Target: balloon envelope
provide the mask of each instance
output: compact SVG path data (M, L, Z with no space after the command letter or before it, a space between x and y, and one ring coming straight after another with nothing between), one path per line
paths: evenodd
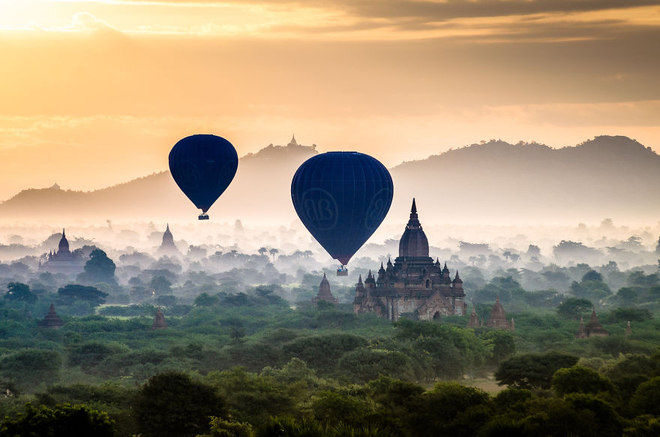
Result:
M220 136L199 134L183 138L175 144L169 155L169 165L172 176L179 187L194 204L205 213L230 184L233 179L238 167L238 156L236 150L230 142Z
M308 230L330 255L345 265L380 225L390 208L393 196L393 182L387 169L377 160L367 155L356 152L329 152L312 157L299 167L292 180L291 194L294 207L299 217Z

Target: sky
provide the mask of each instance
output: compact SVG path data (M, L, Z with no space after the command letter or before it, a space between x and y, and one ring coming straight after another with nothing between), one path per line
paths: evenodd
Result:
M660 2L632 0L471 0L304 0L197 0L0 0L0 201L26 188L43 188L57 183L64 189L94 190L167 169L167 154L176 141L193 133L213 133L231 140L241 156L271 144L287 144L293 133L301 144L316 144L319 151L355 150L370 154L389 167L484 140L535 141L555 147L571 146L599 135L626 135L660 153Z

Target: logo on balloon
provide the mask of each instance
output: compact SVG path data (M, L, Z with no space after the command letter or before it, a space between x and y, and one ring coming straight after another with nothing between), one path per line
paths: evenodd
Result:
M173 174L173 176L177 182L182 188L187 189L195 188L199 185L201 177L200 173L196 166L190 161L181 161Z
M218 189L222 194L228 186L228 180L231 181L236 171L238 165L238 161L230 161L226 162L218 172Z
M370 230L375 231L387 214L391 205L392 194L390 189L384 188L377 192L372 199L366 211L367 211L365 219L365 227Z
M328 191L318 188L313 188L304 192L300 204L301 210L297 211L308 220L301 220L317 230L328 230L334 228L337 223L339 214L337 204L334 198Z

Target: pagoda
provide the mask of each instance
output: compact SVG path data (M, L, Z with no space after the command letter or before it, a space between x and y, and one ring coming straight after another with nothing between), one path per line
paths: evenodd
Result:
M335 304L338 303L338 299L333 296L330 289L330 285L328 281L325 272L324 274L321 283L320 283L318 292L316 297L311 300L316 306L320 300Z
M164 316L159 307L155 316L153 325L152 326L151 330L163 329L167 328L167 325L165 321Z
M599 336L603 337L605 336L609 336L609 332L603 328L603 327L599 322L595 312L595 308L592 308L592 314L589 323L584 327L588 337Z
M49 310L47 314L42 321L38 323L39 326L48 329L58 329L62 327L64 323L61 319L56 313L54 308L54 304L51 303Z
M505 313L502 305L497 295L495 304L491 310L491 314L486 324L487 327L492 327L500 329L512 330L516 329L507 321Z
M474 328L481 326L479 324L479 319L477 313L476 315L476 310L474 306L473 307L472 312L469 318L468 325L466 326Z

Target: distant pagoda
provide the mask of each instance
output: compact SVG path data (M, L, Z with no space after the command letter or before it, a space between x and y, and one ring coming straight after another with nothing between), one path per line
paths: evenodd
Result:
M319 286L319 290L316 297L311 300L316 306L320 300L335 304L338 303L338 299L333 296L330 289L330 285L325 273L324 274L322 280Z
M580 317L580 323L578 329L578 330L575 334L575 338L581 339L589 337L588 336L587 331L586 333L584 322L582 317Z
M155 316L153 324L151 329L154 330L167 328L167 324L166 324L164 316L159 307Z
M174 242L173 233L170 231L169 224L167 224L165 232L163 233L162 242L157 252L161 255L179 255L180 253Z
M53 303L51 303L49 310L47 314L42 321L38 323L39 326L48 329L57 329L61 328L64 324L60 317L56 314Z
M473 307L472 312L469 318L468 325L466 326L474 328L481 326L479 324L479 319L474 306Z
M511 330L515 330L513 323L508 322L502 304L500 303L499 296L497 295L495 304L491 310L491 314L486 324L487 327L492 327L500 329Z
M599 322L595 312L595 308L592 308L592 314L589 322L586 326L585 329L588 337L599 336L603 337L605 336L609 336L609 332L603 328L603 327Z

